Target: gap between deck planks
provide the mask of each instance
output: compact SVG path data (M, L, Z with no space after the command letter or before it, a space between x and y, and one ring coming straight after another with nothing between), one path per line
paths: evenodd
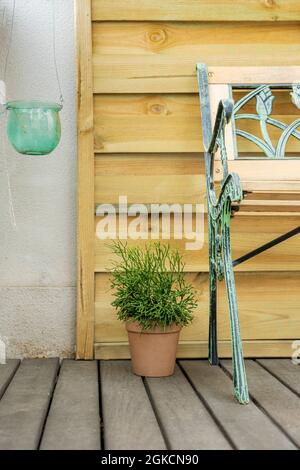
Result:
M9 361L5 364L1 364L0 367L0 400L5 392L5 391L12 379L20 363L20 360L15 359Z
M236 449L243 450L248 449L252 450L273 449L295 449L296 447L290 440L264 413L257 404L252 402L246 406L239 405L233 398L233 387L232 382L220 367L215 367L209 366L207 362L201 361L191 361L187 360L180 363L194 387L230 437ZM247 364L254 362L247 360ZM284 406L284 402L278 405Z
M238 405L232 396L231 361L221 361L221 367L212 367L204 360L181 360L176 367L174 376L166 378L153 378L143 379L132 374L130 361L100 361L101 407L104 430L100 440L99 391L98 361L80 361L64 360L60 368L58 359L12 360L0 369L0 449L100 449L101 441L105 449L113 450L142 449L146 450L183 449L294 449L300 446L299 416L300 410L300 366L294 366L289 359L264 359L246 361L250 390L253 401L247 406Z
M146 379L144 389L142 379L130 374L130 363L126 361L101 361L101 370L105 435L105 444L107 449L132 449L149 448L149 436L154 434L160 445L164 443L170 449L210 449L219 448L252 449L293 449L297 447L284 430L270 419L256 403L244 407L237 404L233 399L231 381L221 368L210 367L206 361L180 361L173 377L161 379ZM157 422L160 428L161 435L157 435ZM285 408L285 403L279 400L279 406ZM152 443L151 449L157 448L157 444ZM149 423L149 427L145 427L145 422Z
M293 392L283 384L285 375L281 375L279 367L277 370L278 377L281 377L282 381L280 381L266 370L268 362L264 361L265 368L261 367L259 362L247 361L246 365L246 369L250 394L252 398L267 414L285 433L299 449L300 447L300 415L299 396ZM230 362L226 360L221 362L227 371L232 372L232 366ZM293 365L296 377L298 377L297 384L300 379L300 367Z
M59 365L59 359L39 359L33 360L25 359L20 365L7 388L0 402L0 450L32 450L38 448L40 438L43 428L50 400L55 383Z
M131 365L129 361L101 361L100 366L100 372L102 397L103 420L105 425L104 434L105 448L111 450L123 450L127 449L142 450L148 450L153 449L162 450L166 449L166 444L158 424L141 378L136 376L131 373Z
M63 361L45 427L40 448L42 450L71 450L75 449L88 450L100 450L100 426L98 374L98 367L97 361L80 361L66 360Z

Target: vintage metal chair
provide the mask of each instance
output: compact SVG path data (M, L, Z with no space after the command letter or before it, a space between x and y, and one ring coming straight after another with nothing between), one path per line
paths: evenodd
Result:
M285 212L300 211L300 160L286 152L286 147L290 138L300 139L300 131L296 131L300 124L300 117L290 123L285 123L271 116L273 101L278 93L288 92L293 104L300 110L300 67L208 67L204 64L197 64L197 71L202 119L204 154L206 171L209 249L210 302L209 341L209 360L212 365L218 365L217 336L217 280L225 279L228 297L231 326L234 393L240 403L245 404L249 402L249 398L240 331L234 274L233 268L239 264L283 241L300 233L300 226L236 260L232 261L231 248L230 219L236 211L267 212L274 211L279 214ZM237 138L250 142L248 154L238 152ZM260 135L253 135L244 124L248 122L251 126L255 122ZM235 93L243 94L235 103L232 98ZM269 134L272 128L276 129L275 136ZM216 120L212 129L212 116Z

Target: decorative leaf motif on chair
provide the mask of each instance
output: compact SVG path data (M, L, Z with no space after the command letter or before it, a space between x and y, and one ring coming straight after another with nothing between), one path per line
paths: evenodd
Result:
M294 84L292 85L292 89L293 91L289 94L291 95L293 104L299 109L300 109L300 84Z
M300 117L289 125L271 117L273 104L275 98L269 85L261 85L250 92L235 103L233 113L234 121L243 120L255 120L260 122L261 137L252 134L244 130L238 129L235 130L236 135L246 139L258 146L268 158L273 158L280 159L285 157L286 146L291 135L300 141L300 132L296 130L300 125ZM300 83L291 85L292 92L290 93L292 103L300 110ZM269 135L268 125L273 126L283 131L275 147ZM239 112L245 104L255 98L256 100L256 114L244 113Z

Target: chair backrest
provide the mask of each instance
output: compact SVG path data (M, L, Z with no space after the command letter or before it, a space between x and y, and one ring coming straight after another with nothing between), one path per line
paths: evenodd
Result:
M207 68L205 64L197 64L197 73L199 85L204 147L207 151L211 137L211 130L220 100L229 98L234 100L233 116L230 124L226 126L225 135L228 160L247 158L288 159L300 156L300 104L300 66L276 67L227 67L219 66ZM215 159L219 159L218 153Z

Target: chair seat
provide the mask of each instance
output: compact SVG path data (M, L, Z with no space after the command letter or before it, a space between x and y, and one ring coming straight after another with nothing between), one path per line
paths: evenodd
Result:
M241 181L244 194L244 199L239 205L239 212L279 212L283 213L288 212L296 212L300 213L300 181Z
M283 193L287 193L289 192L293 194L298 193L300 194L300 180L243 180L241 181L243 190L249 192L264 192Z
M284 213L291 212L295 213L295 212L300 214L300 201L280 200L249 200L245 199L239 206L240 207L240 211L245 212L269 212Z

